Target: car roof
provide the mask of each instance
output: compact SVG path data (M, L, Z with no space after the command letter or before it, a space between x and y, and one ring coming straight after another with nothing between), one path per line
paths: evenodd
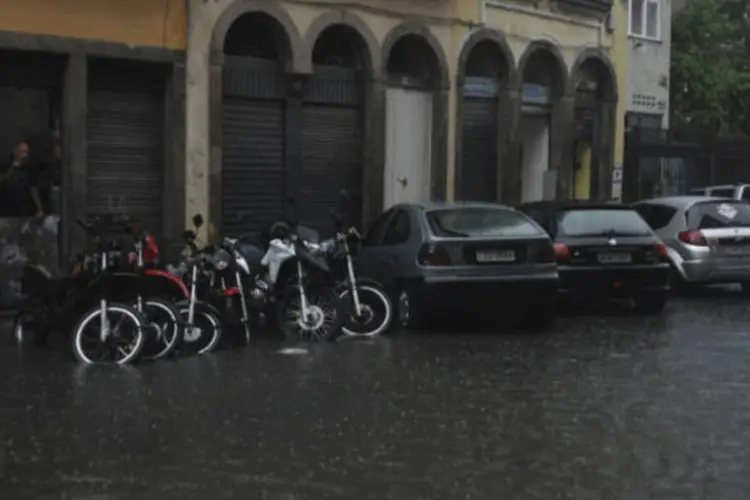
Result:
M578 208L593 209L607 209L630 208L630 204L624 204L618 201L610 201L612 202L589 200L551 200L547 201L543 201L531 202L519 204L519 209L529 209L558 210L565 210Z
M467 208L485 208L498 209L515 210L511 207L496 203L484 202L462 201L427 201L429 202L415 203L396 204L394 207L411 208L426 210L427 211L444 209Z
M691 206L697 203L712 201L737 201L730 198L710 196L684 195L686 196L675 196L649 199L636 202L636 204L659 204L668 206L679 209L683 209Z

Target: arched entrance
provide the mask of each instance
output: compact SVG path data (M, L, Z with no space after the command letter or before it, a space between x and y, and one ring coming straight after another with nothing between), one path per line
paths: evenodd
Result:
M458 61L463 67L463 72L459 68L460 98L459 107L460 111L459 126L460 134L459 155L457 159L456 188L456 200L497 201L500 193L499 156L501 145L499 114L500 98L508 83L511 72L511 54L505 43L485 36L477 41L469 40Z
M432 198L432 187L438 168L445 168L435 163L434 139L435 123L443 120L436 120L435 99L436 91L448 86L443 54L438 44L425 28L415 32L404 32L386 40L384 47L388 85L386 92L384 193L383 197L385 210L396 203L423 202Z
M334 24L324 29L315 40L312 51L313 72L305 87L302 111L302 154L297 192L300 214L305 223L325 233L333 231L329 210L338 203L338 192L345 188L350 194L349 222L361 227L362 222L364 109L365 77L371 67L370 58L364 38L353 28L344 24Z
M611 145L613 140L616 97L615 78L613 68L601 57L589 56L580 59L573 71L571 81L575 94L575 121L573 144L574 197L578 199L608 199L611 190L612 150Z
M536 201L551 197L556 188L554 176L547 173L559 166L551 164L553 137L553 113L564 92L567 73L564 61L555 47L545 42L533 42L522 57L519 67L522 82L521 93L521 114L517 139L520 147L520 202Z
M223 46L224 60L222 74L222 128L221 217L221 234L236 234L259 230L266 224L283 216L285 196L285 139L286 135L285 98L287 94L288 78L284 70L291 56L290 40L282 25L273 16L260 12L250 12L239 16L227 30Z

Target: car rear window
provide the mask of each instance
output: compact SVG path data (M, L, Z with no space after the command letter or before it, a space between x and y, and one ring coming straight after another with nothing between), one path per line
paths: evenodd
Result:
M687 224L690 229L705 229L729 227L741 227L750 226L750 205L744 202L738 201L719 201L702 202L694 205L687 211L686 220Z
M569 236L637 236L650 235L651 231L648 225L636 211L631 209L570 209L558 211L556 219L557 225L556 235Z
M512 237L537 236L544 233L526 217L518 212L500 208L468 207L440 209L427 212L426 216L432 231L436 236L447 237L507 236Z

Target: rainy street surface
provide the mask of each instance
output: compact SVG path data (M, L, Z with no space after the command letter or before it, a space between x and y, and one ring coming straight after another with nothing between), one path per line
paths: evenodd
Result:
M208 499L330 499L647 500L750 499L750 300L721 290L673 301L663 317L641 318L618 308L591 316L572 314L561 318L556 328L548 333L458 332L403 334L375 341L312 345L308 351L281 351L282 345L266 339L252 348L128 368L78 366L63 349L20 348L4 341L0 350L2 377L0 413L0 499L54 499Z

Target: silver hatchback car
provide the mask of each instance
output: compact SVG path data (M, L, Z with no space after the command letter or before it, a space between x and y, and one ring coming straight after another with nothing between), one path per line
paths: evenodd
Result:
M633 204L635 208L668 247L668 255L678 282L700 284L723 283L742 283L743 291L750 292L750 204L744 201L704 196L679 196L647 200Z

